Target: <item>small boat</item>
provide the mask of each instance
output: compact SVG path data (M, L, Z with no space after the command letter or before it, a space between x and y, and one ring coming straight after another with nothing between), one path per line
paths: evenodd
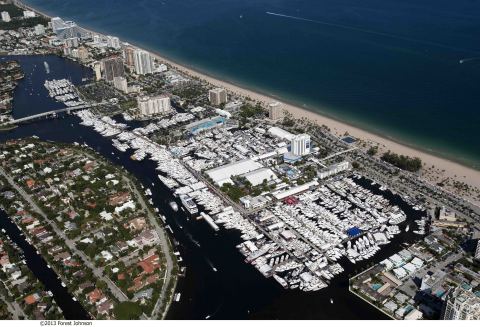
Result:
M179 302L181 297L181 293L176 293L174 297L174 301L177 302Z
M330 298L330 303L333 304L333 300L334 299Z
M406 228L405 227L405 232L408 232L410 227L408 224Z
M172 209L176 212L177 212L179 208L178 207L177 203L173 201L172 200L169 204Z

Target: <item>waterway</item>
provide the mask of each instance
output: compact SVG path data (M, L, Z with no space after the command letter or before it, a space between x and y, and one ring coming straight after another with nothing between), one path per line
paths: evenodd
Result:
M15 244L22 250L27 266L37 278L45 287L45 291L51 291L56 302L62 311L65 318L68 319L85 320L90 319L90 315L87 313L79 302L73 300L67 289L61 285L62 281L59 279L57 274L52 269L48 267L46 261L37 252L36 248L27 241L24 234L8 216L4 211L0 210L0 229L4 229L6 233Z
M285 290L272 279L266 279L252 266L244 262L244 258L235 247L241 240L238 231L220 229L216 234L204 221L198 221L189 217L181 210L174 212L167 203L175 199L169 190L158 180L155 162L147 160L139 162L130 160L131 151L123 153L113 147L110 139L102 137L92 129L79 124L80 120L74 116L66 115L56 119L36 121L0 135L0 141L29 137L35 135L41 139L59 142L86 144L114 164L122 166L131 173L146 187L153 191L152 201L167 218L167 222L172 228L176 246L182 257L180 264L186 268L186 276L180 278L177 291L182 294L180 303L174 301L166 318L171 319L272 319L388 319L386 316L352 294L348 290L348 276L365 268L372 262L378 262L400 250L403 242L411 242L417 236L411 232L398 235L393 242L383 247L372 260L361 264L353 265L345 259L342 263L346 271L332 280L329 287L317 292L307 293L297 290ZM419 217L420 213L413 210L397 196L387 191L383 194L407 212L409 222ZM38 105L47 108L52 104L50 98L42 98ZM26 103L31 108L28 98L21 102L15 102L14 110L30 110L27 108L16 108L21 103ZM376 185L363 181L364 185L376 192L381 192ZM73 67L69 74L81 76L82 71ZM34 89L43 88L43 83L34 85ZM21 81L18 88L23 87Z

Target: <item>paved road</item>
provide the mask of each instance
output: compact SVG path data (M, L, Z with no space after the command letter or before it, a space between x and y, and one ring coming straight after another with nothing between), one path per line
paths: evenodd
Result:
M12 318L15 320L18 320L20 316L26 317L28 317L27 316L23 310L16 301L12 302L8 301L1 293L0 296L0 300L6 303L8 311L12 314Z
M147 211L147 216L151 225L154 227L159 237L160 245L161 249L165 256L166 262L166 271L164 279L164 283L158 300L152 312L151 318L155 319L158 318L164 318L166 312L162 312L162 317L158 317L160 309L166 300L167 301L170 299L166 299L167 293L166 295L171 278L177 278L172 275L174 264L172 256L172 252L169 245L169 241L164 229L159 225L157 216L149 210L149 208L145 202L143 196L134 184L130 182L130 180L124 176L124 180L128 183L130 188L134 193L143 210Z
M108 278L104 276L102 268L95 267L88 256L87 256L81 251L77 249L73 240L68 239L68 238L63 231L59 229L57 225L51 221L48 217L38 205L32 200L31 196L24 191L1 167L0 170L0 174L4 176L13 188L15 188L24 199L30 204L34 211L41 215L45 220L52 228L55 232L58 237L62 238L66 245L69 249L71 253L78 255L84 262L86 266L90 268L97 279L105 282L109 288L112 294L121 302L128 301L128 297Z

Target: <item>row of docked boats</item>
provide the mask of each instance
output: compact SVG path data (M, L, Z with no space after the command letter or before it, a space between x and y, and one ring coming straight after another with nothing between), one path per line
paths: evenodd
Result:
M46 80L44 83L45 88L48 90L50 97L55 99L56 101L64 103L68 107L83 105L84 101L79 98L78 94L75 89L74 85L70 81L66 79L62 79L58 80L54 79L52 80Z

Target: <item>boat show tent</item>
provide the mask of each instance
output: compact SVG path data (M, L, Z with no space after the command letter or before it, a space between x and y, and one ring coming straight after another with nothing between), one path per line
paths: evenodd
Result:
M362 230L357 227L353 227L347 230L348 237L349 236L350 237L354 237L362 233Z

